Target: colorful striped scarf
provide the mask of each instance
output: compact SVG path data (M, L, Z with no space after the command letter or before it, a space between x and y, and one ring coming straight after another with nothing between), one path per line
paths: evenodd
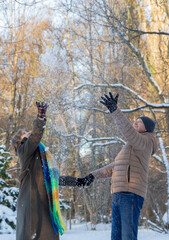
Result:
M50 214L54 231L58 236L58 232L62 235L66 229L64 222L63 222L60 210L59 203L59 170L58 172L56 161L55 162L50 152L46 150L46 148L41 142L39 145L40 153L42 161L46 188L49 202L49 206Z

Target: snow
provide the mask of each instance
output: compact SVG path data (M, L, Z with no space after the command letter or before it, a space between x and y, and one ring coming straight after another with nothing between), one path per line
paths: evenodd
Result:
M92 151L91 147L91 143L89 142L85 143L85 140L81 140L81 143L80 144L82 145L79 150L79 154L81 158L86 157L84 156L90 155Z
M0 184L2 185L6 183L1 177L0 180Z
M151 5L149 2L145 7L145 17L149 24L151 24Z
M0 148L4 148L5 150L5 145L0 145Z
M70 230L68 229L60 238L60 240L71 240L69 239L78 240L87 240L85 239L92 240L104 240L102 239L110 240L111 238L111 230L110 232L111 225L109 224L98 224L96 228L96 230L91 231L90 229L89 231L90 225L82 224L73 224L72 226L72 230ZM158 240L168 240L169 238L169 232L168 234L158 233L154 231L146 229L139 229L138 236L138 240L151 240L149 239ZM13 234L5 234L0 236L1 240L15 240L15 235Z
M163 217L163 220L166 225L168 221L167 217L168 219L167 213L168 212L166 212ZM167 205L167 204L166 203L166 205Z
M36 233L34 233L31 238L31 239L35 239L36 237Z
M13 211L9 208L5 206L0 204L0 216L2 220L0 223L0 234L1 234L1 229L2 229L4 230L2 232L5 233L3 232L8 233L14 233L15 231L7 224L5 220L8 219L8 221L15 223L16 223L16 212ZM0 236L1 239L1 235Z
M5 149L0 149L0 154L2 154L7 153L3 150Z

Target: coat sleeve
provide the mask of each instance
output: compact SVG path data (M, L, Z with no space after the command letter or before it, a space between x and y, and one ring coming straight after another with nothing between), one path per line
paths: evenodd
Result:
M148 144L150 144L150 141L148 136L146 135L144 135L136 131L130 122L124 115L118 107L117 110L112 113L113 119L115 123L119 129L122 134L129 143L129 144L133 146L133 148L137 149L138 150L142 150L146 149Z
M108 178L112 177L112 173L114 168L114 162L104 167L99 169L92 172L91 172L96 179L103 178Z
M33 123L33 127L31 135L25 140L27 141L21 142L21 143L18 148L18 155L20 159L21 168L25 165L25 161L27 166L29 164L29 160L31 156L32 155L33 155L35 151L38 147L40 142L43 135L44 129L46 123L46 119L42 120L40 120L37 118L36 118Z
M62 186L76 186L76 184L77 178L72 176L59 176L59 185Z

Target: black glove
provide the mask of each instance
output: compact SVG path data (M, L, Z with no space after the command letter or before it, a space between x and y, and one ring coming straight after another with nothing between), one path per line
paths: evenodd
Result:
M109 92L109 96L105 94L104 96L106 97L101 97L103 101L101 101L99 102L106 106L111 113L115 111L117 109L117 105L119 94L117 93L115 97L115 99L113 96L111 92Z
M47 103L41 102L36 102L36 105L38 109L38 117L41 118L45 118L46 116L46 112L48 107Z
M89 175L83 178L77 178L76 185L79 187L83 186L84 188L85 185L88 186L94 181L94 176L91 174L89 174Z
M85 181L84 178L77 178L76 183L77 186L80 187L85 185Z

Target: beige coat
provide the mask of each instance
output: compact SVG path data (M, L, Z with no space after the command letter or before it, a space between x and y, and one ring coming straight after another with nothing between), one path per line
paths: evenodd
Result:
M112 179L111 191L112 193L125 191L134 193L144 198L146 197L147 190L148 184L149 162L152 155L156 152L157 148L157 143L156 139L153 134L149 132L141 133L136 131L128 120L123 114L120 109L117 109L112 115L114 121L117 126L125 138L126 138L127 142L123 147L112 163L100 169L96 170L91 173L97 178L104 178L111 177Z

